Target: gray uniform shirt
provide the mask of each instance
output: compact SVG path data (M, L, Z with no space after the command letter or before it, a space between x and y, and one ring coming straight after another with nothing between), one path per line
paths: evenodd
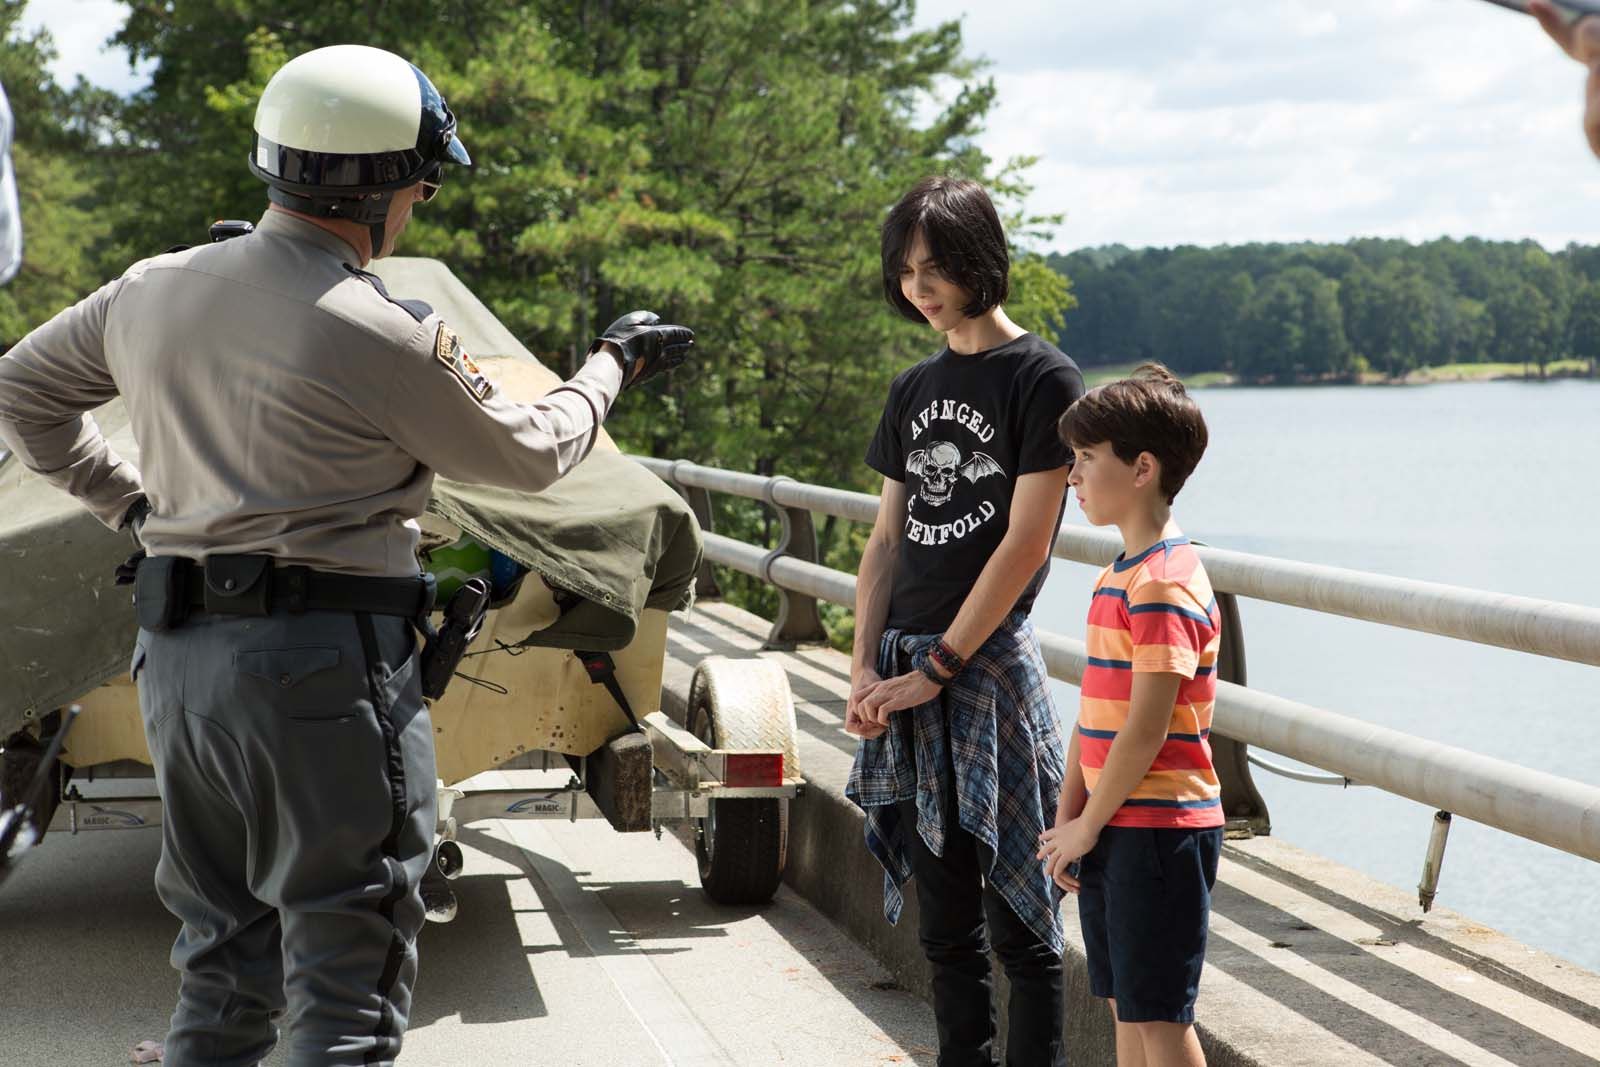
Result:
M254 234L148 259L35 330L0 358L0 438L25 465L78 498L106 525L115 528L142 491L153 505L141 537L150 553L199 559L214 553L266 553L281 562L352 574L404 577L416 574L417 517L428 502L435 472L456 480L537 492L585 458L621 385L621 368L609 355L595 355L574 377L534 404L517 404L496 393L436 313L420 321L345 266L359 261L353 248L327 230L282 212L268 211ZM110 449L88 411L120 393L125 399L144 475Z

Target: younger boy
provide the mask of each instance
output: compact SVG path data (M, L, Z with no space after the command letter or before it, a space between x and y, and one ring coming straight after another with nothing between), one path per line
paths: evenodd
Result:
M1075 452L1069 483L1090 523L1118 526L1126 550L1100 574L1090 603L1079 721L1071 741L1054 828L1042 834L1039 855L1057 885L1077 894L1092 994L1112 1001L1119 1067L1204 1067L1204 1056L1193 1028L1193 1012L1206 943L1210 895L1215 879L1224 821L1209 742L1221 621L1205 569L1171 515L1170 505L1205 451L1208 434L1202 414L1176 378L1160 364L1144 364L1130 377L1092 390L1070 406L1058 424L1061 437Z

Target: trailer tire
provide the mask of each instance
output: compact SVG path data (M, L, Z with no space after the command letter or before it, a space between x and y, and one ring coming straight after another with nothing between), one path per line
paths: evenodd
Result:
M797 777L794 709L786 677L780 665L761 659L742 660L710 657L698 667L691 688L686 728L712 748L782 749L785 754L785 776ZM708 818L694 820L696 852L702 888L714 902L731 906L749 906L770 903L781 882L787 855L788 800L780 798L731 798L711 801Z
M705 820L696 820L696 851L702 888L713 901L728 906L762 905L771 901L780 885L786 858L787 801L755 798L711 801L712 813Z

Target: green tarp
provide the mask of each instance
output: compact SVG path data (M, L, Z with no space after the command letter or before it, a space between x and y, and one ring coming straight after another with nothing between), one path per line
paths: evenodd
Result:
M677 609L687 604L702 551L699 529L687 505L664 483L623 455L598 449L565 478L542 493L530 495L439 480L429 509L536 572L553 587L576 595L553 625L530 636L529 644L614 651L629 643L644 608ZM74 500L30 473L13 456L0 461L0 738L127 670L135 627L129 589L113 585L113 570L133 549L126 535L107 531ZM475 356L533 359L453 275L433 260L390 260L382 271L394 295L424 299L442 312ZM95 418L120 454L136 461L137 451L118 400L96 411Z

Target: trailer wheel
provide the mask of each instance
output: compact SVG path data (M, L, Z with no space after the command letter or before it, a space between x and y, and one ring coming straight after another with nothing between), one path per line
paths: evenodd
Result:
M726 749L783 750L786 777L797 777L795 718L787 677L779 665L762 659L736 660L711 656L700 664L691 685L687 729L710 747ZM693 821L701 885L711 900L734 907L769 903L778 889L787 859L788 801L781 798L734 798L710 801L708 817Z

